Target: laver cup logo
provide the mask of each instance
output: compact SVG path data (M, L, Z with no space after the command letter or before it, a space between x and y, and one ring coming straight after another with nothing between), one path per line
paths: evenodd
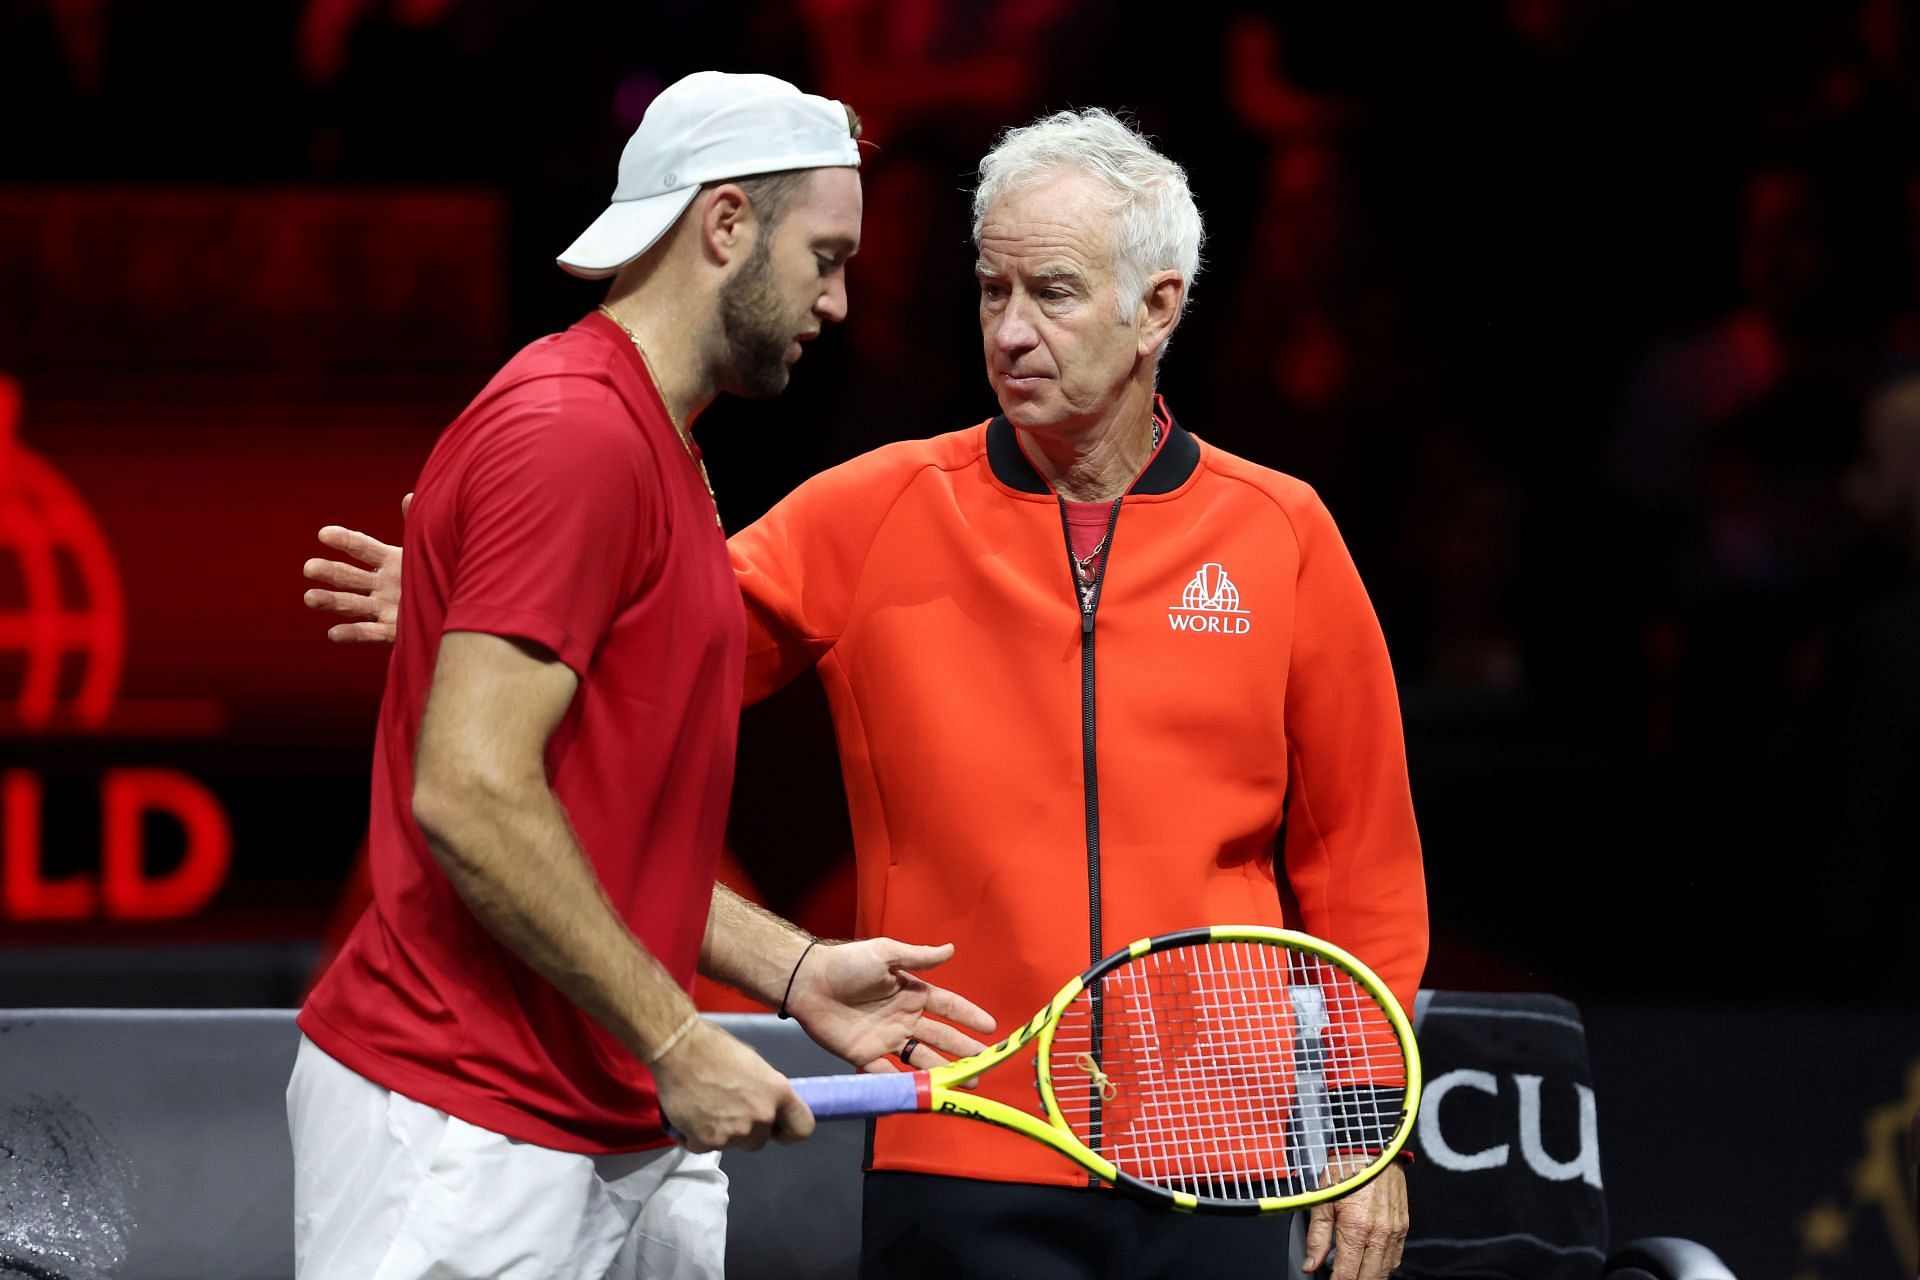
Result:
M1240 592L1220 563L1205 563L1184 587L1180 605L1169 609L1169 624L1176 631L1230 635L1244 635L1251 631L1251 612L1241 607Z
M127 617L111 546L77 489L16 437L22 406L19 384L0 374L0 752L12 756L18 745L46 737L111 742L126 653ZM224 883L233 849L229 822L217 797L199 781L178 769L115 764L100 769L89 790L97 797L98 813L85 820L52 795L39 767L0 767L0 923L107 920L144 921L181 918L200 912ZM98 866L74 871L75 829L98 831L98 855L79 859ZM148 839L170 826L159 858L149 857Z
M0 376L0 583L0 665L11 677L0 682L0 730L36 732L57 726L94 730L104 724L113 705L124 658L125 626L120 586L110 549L82 499L61 475L14 439L21 408L18 383Z

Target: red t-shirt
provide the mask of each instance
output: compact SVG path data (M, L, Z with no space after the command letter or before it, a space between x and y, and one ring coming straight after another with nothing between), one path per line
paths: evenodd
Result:
M1083 583L1098 577L1106 549L1105 544L1112 517L1112 502L1085 502L1064 500L1072 554L1086 566ZM1159 437L1153 451L1141 468L1141 474L1151 465L1170 432L1170 418L1165 407L1163 398L1156 394L1154 399L1153 416Z
M744 661L744 611L709 495L626 334L598 313L521 351L439 439L422 473L406 528L402 610L378 724L369 847L374 901L309 999L298 1024L321 1049L373 1082L497 1133L558 1149L592 1153L639 1149L663 1142L651 1075L606 1032L493 938L470 912L434 859L410 811L417 731L443 633L474 631L533 641L581 677L574 701L547 744L549 781L614 908L639 940L685 985L691 986L703 938L731 787Z

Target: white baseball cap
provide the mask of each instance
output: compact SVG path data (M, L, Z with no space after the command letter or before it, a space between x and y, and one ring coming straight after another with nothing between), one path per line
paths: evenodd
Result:
M802 91L773 76L702 71L690 74L666 88L654 99L622 153L611 205L556 259L563 269L582 278L608 278L649 249L684 210L704 183L771 173L822 167L859 167L859 151L841 103Z

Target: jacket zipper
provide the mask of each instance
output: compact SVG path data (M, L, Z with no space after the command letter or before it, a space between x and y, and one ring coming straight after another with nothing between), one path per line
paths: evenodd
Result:
M1088 589L1082 590L1065 500L1058 498L1068 560L1069 576L1081 614L1082 754L1088 882L1089 967L1103 957L1100 879L1100 827L1097 772L1095 619L1107 569L1113 553L1115 531L1123 500L1117 497L1112 504L1098 562ZM1100 1055L1103 1027L1101 994L1097 988L1089 993L1091 1020L1091 1053L1097 1063ZM1091 1148L1099 1150L1101 1126L1098 1094L1090 1098L1089 1131Z

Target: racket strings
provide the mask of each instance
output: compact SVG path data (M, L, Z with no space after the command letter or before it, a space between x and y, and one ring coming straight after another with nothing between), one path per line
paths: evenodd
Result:
M1364 986L1339 966L1313 953L1275 943L1217 941L1144 953L1098 980L1098 1035L1091 988L1066 1009L1054 1034L1048 1066L1053 1096L1063 1118L1079 1139L1140 1181L1217 1199L1240 1200L1294 1194L1313 1186L1329 1163L1347 1156L1370 1156L1385 1148L1400 1127L1406 1065L1392 1022Z

